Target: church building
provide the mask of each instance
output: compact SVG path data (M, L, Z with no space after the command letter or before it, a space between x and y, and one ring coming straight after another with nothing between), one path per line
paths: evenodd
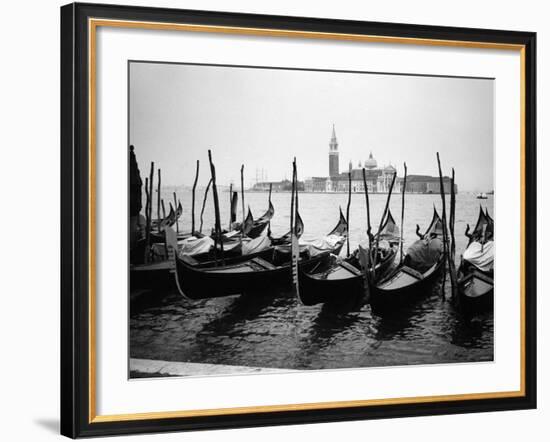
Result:
M338 144L334 124L329 144L329 177L312 177L305 180L304 186L306 192L348 192L349 182L348 174L351 174L351 192L364 192L363 168L360 160L357 168L353 168L352 162L349 163L348 170L344 172L340 172L339 167L339 157ZM368 158L364 163L366 181L369 193L388 193L393 176L396 170L392 165L388 165L382 168L378 168L378 164L371 151ZM402 178L397 177L394 186L393 192L400 192L401 188Z

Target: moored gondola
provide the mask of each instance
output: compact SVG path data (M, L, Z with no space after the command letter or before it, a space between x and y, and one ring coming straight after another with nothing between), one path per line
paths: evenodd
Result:
M359 253L369 253L360 247L350 257L343 259L333 256L328 260L318 264L309 271L301 270L300 275L300 300L305 305L312 305L321 303L353 305L358 305L365 294L365 273L360 264ZM379 236L380 245L384 242L384 246L379 247L376 267L374 274L377 281L391 268L397 253L399 241L399 230L390 211L389 211Z
M281 245L290 244L291 238L291 233L290 231L285 234L279 237L270 236L273 245ZM298 240L302 235L304 231L304 224L299 212L297 212L296 233Z
M264 229L273 217L275 212L275 210L271 202L269 202L269 206L266 212L262 216L255 220L253 219L250 208L248 209L248 213L247 217L243 231L244 235L252 239L256 238L262 233Z
M442 241L441 237L443 224L441 218L434 207L434 213L429 227L419 240L412 244L408 249L403 263L379 282L373 285L370 300L371 307L375 313L381 314L396 311L412 303L420 297L429 293L433 285L439 278L444 260Z
M268 289L280 289L290 285L291 281L290 275L291 255L286 246L275 246L262 251L252 256L241 257L223 261L218 260L216 265L200 263L188 255L175 254L175 278L178 289L183 296L192 300L219 297L262 291ZM336 227L341 234L338 241L330 242L330 247L325 250L319 248L317 244L313 244L309 247L304 247L301 251L298 265L300 269L307 270L324 261L330 259L331 253L338 254L343 246L347 232L347 227L341 225L342 218ZM171 234L173 239L173 230Z
M491 310L494 303L494 241L493 237L494 233L494 222L487 212L480 207L478 218L475 228L471 234L469 232L469 225L465 233L469 238L468 245L463 255L458 273L459 302L461 308L465 313L470 314Z
M150 235L150 240L151 244L164 242L164 229L167 227L172 227L177 221L177 220L181 215L182 209L180 204L175 212L171 204L170 206L170 210L168 215L159 222L159 220L153 220Z

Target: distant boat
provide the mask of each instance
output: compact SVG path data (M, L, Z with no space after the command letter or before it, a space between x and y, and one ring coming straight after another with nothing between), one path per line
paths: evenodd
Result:
M483 193L478 193L476 196L477 199L486 199L488 198L487 194L482 192Z

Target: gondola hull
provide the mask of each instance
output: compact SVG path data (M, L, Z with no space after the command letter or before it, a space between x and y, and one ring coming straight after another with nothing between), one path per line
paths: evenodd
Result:
M363 280L364 278L361 272L351 266L347 267L339 264L334 264L328 261L325 266L317 269L312 269L315 273L311 274L301 269L299 278L300 286L300 299L304 305L313 305L321 303L339 304L354 303L360 298L364 288Z
M250 259L250 257L242 262L211 267L198 266L180 258L176 258L176 281L182 294L188 298L193 300L213 298L249 293L264 292L268 290L283 289L291 286L291 280L290 261L279 263L273 261L273 250L267 250ZM312 268L330 257L330 253L326 252L312 258L304 257L299 261L299 268L306 271Z
M386 314L400 310L409 306L419 299L431 293L433 286L440 276L444 261L443 257L428 270L422 274L409 267L403 265L399 267L386 278L378 284L375 284L371 292L370 302L373 312L377 314Z
M487 274L478 270L474 270L459 279L458 284L460 300L460 306L464 312L472 314L489 311L493 308L494 300L494 285L493 278Z
M143 261L144 247L140 251L141 263L130 265L130 286L132 290L140 288L151 288L173 286L173 277L170 271L173 267L173 261L169 259L164 259L152 263L144 264ZM225 250L223 254L224 258L222 261L220 252L216 255L214 249L208 252L195 255L188 261L197 268L208 268L215 267L223 263L223 265L234 265L254 258L265 254L274 253L275 247L269 247L261 251L244 255L241 254L241 249L231 250Z
M364 273L352 265L345 262L338 262L334 259L331 261L326 262L324 266L319 265L310 272L300 271L300 298L303 304L308 305L313 305L323 303L334 305L343 305L352 306L359 305L365 296L365 278ZM377 274L380 278L385 274L394 262L396 254L395 247L385 260L377 265Z

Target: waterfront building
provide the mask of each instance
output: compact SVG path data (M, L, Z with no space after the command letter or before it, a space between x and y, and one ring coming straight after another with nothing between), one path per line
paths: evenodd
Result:
M251 190L254 191L269 191L271 185L273 192L277 192L292 191L292 182L287 179L281 181L265 182L259 182L255 183ZM298 187L298 191L304 191L304 184L302 181L298 181L297 185Z
M390 164L383 167L378 167L378 163L371 152L363 164L359 161L356 169L350 160L347 172L339 172L339 147L334 124L329 144L329 173L327 177L309 177L304 182L304 191L309 192L348 192L349 182L349 173L351 177L351 192L364 192L363 167L365 168L366 181L369 193L388 193L393 176L396 171L395 167ZM439 177L434 177L422 175L411 175L407 177L406 193L439 193L440 186ZM403 177L396 177L393 192L401 192ZM450 193L450 177L443 177L445 193ZM458 187L455 183L455 192Z

